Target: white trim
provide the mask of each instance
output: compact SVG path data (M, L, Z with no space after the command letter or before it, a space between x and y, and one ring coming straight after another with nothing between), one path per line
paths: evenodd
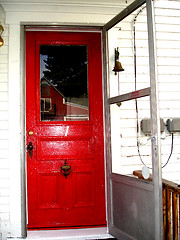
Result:
M81 26L73 25L66 26L64 25L52 25L54 26L47 24L49 25L45 25L39 24L41 25L34 24L30 25L25 26L25 31L43 31L50 32L48 31L65 32L88 32L88 33L92 32L96 32L101 33L102 26L88 26L88 28L87 30L87 26L79 25Z
M106 226L101 228L89 228L79 229L61 230L55 230L47 231L49 230L32 231L28 231L27 240L32 240L36 239L41 240L80 240L97 239L100 239L113 238L112 235L108 234ZM18 238L13 238L13 240L21 240Z
M113 237L111 235L107 233L107 228L103 227L105 228L97 228L79 229L61 230L42 231L28 231L28 234L27 239L30 240L36 239L43 240L54 239L52 240L75 239L79 240L86 239L100 239Z
M21 91L20 70L20 25L10 25L9 28L9 151L10 173L10 227L11 237L21 236L21 216L22 218L21 211L21 160L23 156L20 150L22 136L21 135L21 109L20 98L21 94L20 89Z
M9 140L9 148L10 170L10 233L9 238L18 239L26 237L26 214L24 209L25 203L26 193L24 190L24 182L26 177L26 173L24 173L25 158L24 133L24 123L25 107L21 104L25 101L24 90L24 86L23 73L24 69L21 65L23 60L22 57L22 51L26 51L24 47L21 48L22 41L21 37L22 35L20 31L21 27L20 23L18 24L9 24L9 46L10 44L9 53ZM101 233L99 236L91 232L91 235L97 239L101 239L102 237L107 238L111 236L107 234L105 236ZM36 231L28 232L28 239L34 239L29 237L33 235ZM54 232L52 231L46 231L46 234L50 234ZM86 238L82 237L74 239L88 239L86 235ZM72 230L66 230L70 234ZM65 239L59 237L55 239ZM73 239L71 235L69 239Z

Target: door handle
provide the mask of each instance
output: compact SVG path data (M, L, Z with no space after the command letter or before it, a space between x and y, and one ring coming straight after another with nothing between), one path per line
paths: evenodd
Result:
M32 158L33 150L33 146L32 142L29 142L28 147L27 145L27 149L29 153L30 158Z

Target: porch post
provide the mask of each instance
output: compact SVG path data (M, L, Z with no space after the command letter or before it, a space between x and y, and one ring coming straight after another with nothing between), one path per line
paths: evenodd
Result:
M152 158L153 174L154 194L155 216L155 240L163 239L163 216L162 193L162 177L161 162L160 139L160 126L159 107L158 90L157 71L156 48L155 25L154 12L154 8L152 0L146 0L147 8L147 14L148 32L149 54L150 75L151 95L150 94L151 102L151 119L152 123L151 127L152 139Z

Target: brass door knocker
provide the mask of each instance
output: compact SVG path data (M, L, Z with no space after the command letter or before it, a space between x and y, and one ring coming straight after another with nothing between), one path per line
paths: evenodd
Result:
M67 177L71 172L71 166L69 165L67 165L67 161L66 159L64 164L66 165L61 166L61 172L65 177L66 179Z

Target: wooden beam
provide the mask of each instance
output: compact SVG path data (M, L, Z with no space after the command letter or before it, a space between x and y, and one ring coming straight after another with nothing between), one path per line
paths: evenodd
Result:
M163 188L163 239L166 240L167 240L167 213L166 198L166 194L167 192L165 188Z
M173 222L173 240L178 240L178 198L177 194L173 193L172 194L172 206Z
M167 190L167 239L171 239L171 225L172 227L171 222L171 209L172 205L171 200L171 191Z

